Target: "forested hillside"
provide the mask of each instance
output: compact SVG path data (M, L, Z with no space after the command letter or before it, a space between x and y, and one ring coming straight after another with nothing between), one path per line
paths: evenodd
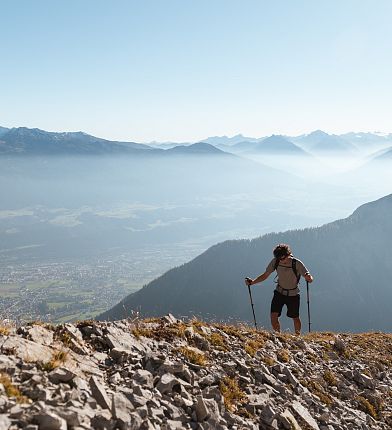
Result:
M254 277L263 271L272 257L272 249L278 243L283 242L291 244L295 256L303 260L316 279L311 286L311 316L314 329L355 331L372 330L391 330L392 318L389 308L392 298L390 283L392 276L389 251L392 228L392 194L379 200L361 206L350 217L319 227L271 234L252 240L228 241L212 247L189 263L171 270L139 291L129 296L112 309L97 318L102 319L118 319L138 310L143 316L155 316L171 312L178 316L201 316L206 319L223 320L251 320L251 311L247 289L244 284L244 276ZM264 283L253 287L256 315L261 325L269 327L269 309L273 288L273 275ZM306 322L306 289L302 280L302 314ZM284 321L282 326L291 327L291 322Z

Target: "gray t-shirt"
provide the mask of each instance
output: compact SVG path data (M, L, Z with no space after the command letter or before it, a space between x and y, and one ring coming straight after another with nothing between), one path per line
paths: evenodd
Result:
M277 287L277 291L282 292L281 289L290 290L289 295L295 295L299 293L299 289L297 287L297 279L294 272L292 268L292 260L294 257L290 256L288 262L284 264L280 262L277 268L277 274L278 276L277 281L278 285ZM296 258L296 268L297 274L303 276L309 272L301 260ZM274 257L266 268L266 272L271 273L274 271L275 263L276 259Z

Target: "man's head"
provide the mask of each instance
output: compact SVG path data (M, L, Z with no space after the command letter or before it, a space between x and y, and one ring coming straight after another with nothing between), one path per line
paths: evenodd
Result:
M291 255L291 250L288 244L279 244L274 248L273 253L274 257L279 260L283 259L286 257Z

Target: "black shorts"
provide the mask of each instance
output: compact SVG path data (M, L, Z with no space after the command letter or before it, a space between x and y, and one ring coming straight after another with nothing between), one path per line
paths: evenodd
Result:
M300 295L291 296L287 296L279 293L278 291L274 291L274 295L271 304L271 313L277 313L281 316L282 309L285 304L287 307L287 317L291 318L295 318L299 317L300 299Z

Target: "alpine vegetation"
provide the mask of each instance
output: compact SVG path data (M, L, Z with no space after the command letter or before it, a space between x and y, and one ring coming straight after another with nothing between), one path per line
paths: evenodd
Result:
M392 381L391 362L392 335L377 333L355 334L312 333L302 337L258 330L242 325L209 324L198 320L184 321L168 316L147 320L121 320L114 322L83 321L55 326L39 323L32 323L18 328L8 327L0 332L0 429L48 429L52 430L113 429L142 429L159 430L192 429L238 429L355 430L359 429L386 430L392 427Z

